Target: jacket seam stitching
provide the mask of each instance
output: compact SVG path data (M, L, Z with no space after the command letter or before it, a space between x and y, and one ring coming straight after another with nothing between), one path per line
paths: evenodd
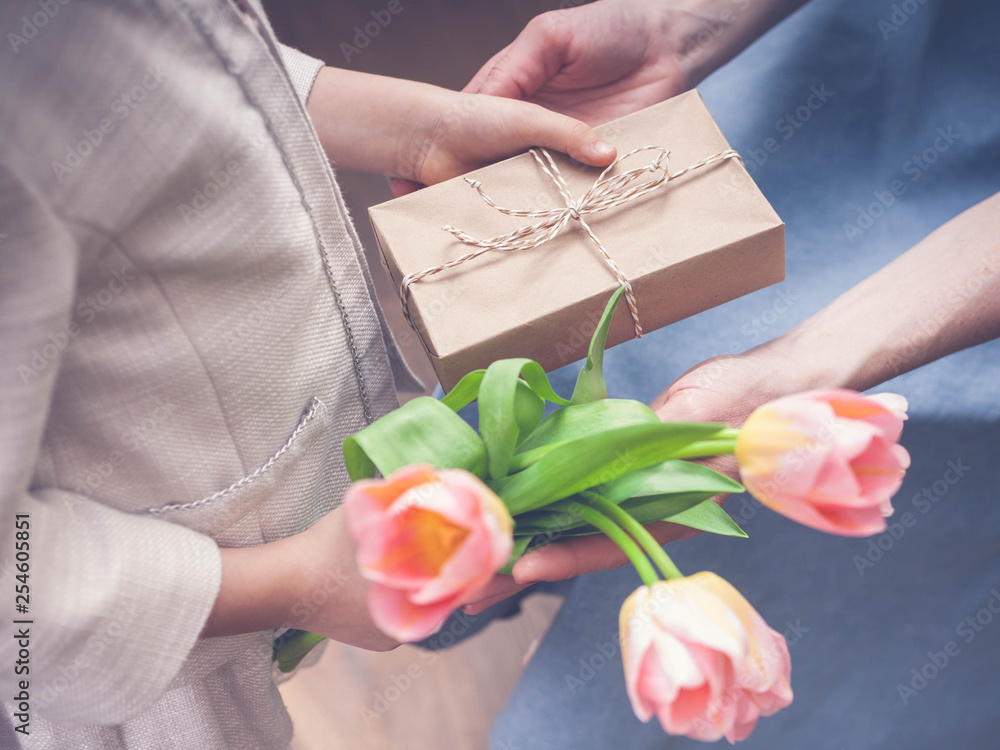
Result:
M244 96L250 104L259 114L268 133L280 156L288 174L300 196L300 201L310 220L311 228L321 256L326 274L343 324L355 371L366 420L369 424L374 420L361 363L348 314L342 298L335 282L328 252L319 230L315 216L281 142L277 135L270 117L266 113L242 75L238 73L232 60L223 52L214 36L188 3L183 0L178 4L184 9L185 14L204 39L211 50L222 63L227 71L237 82ZM302 106L298 95L293 92L296 104Z

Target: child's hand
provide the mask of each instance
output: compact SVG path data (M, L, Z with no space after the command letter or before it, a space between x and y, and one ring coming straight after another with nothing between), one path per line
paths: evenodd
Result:
M433 99L428 99L403 134L396 175L412 182L427 185L443 181L537 146L558 150L585 164L597 167L607 166L616 156L615 148L598 137L585 123L530 103L485 96L456 93L439 89Z
M308 100L308 110L324 148L334 166L390 175L413 183L406 193L420 184L433 184L537 146L558 150L583 163L598 167L608 166L616 156L615 148L601 141L585 123L526 102L469 94L462 94L426 84L329 68L321 69Z
M215 604L201 635L211 637L290 627L314 632L340 642L375 651L384 651L397 647L398 643L379 631L371 621L366 603L368 584L358 573L354 559L355 544L347 529L342 512L338 509L326 515L305 532L255 547L222 549L222 580Z

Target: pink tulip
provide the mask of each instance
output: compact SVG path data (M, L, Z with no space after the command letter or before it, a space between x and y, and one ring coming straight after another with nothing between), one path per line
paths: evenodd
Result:
M504 504L483 482L469 472L457 469L436 471L431 466L415 465L402 468L385 479L355 481L345 495L343 505L350 531L358 543L357 562L362 576L371 581L368 604L375 626L398 641L416 641L435 633L454 609L485 586L508 559L512 549L512 520Z
M885 518L893 513L891 497L899 488L910 461L907 451L898 444L908 403L901 395L885 393L867 397L850 390L835 389L809 392L778 399L753 411L739 432L735 451L744 485L764 505L804 525L830 533L851 536L869 536L886 530Z
M771 629L735 588L712 572L704 572L639 588L624 602L619 619L626 686L636 716L646 723L656 714L665 732L703 741L715 741L725 736L731 743L748 737L760 716L770 716L791 703L790 660L785 637Z

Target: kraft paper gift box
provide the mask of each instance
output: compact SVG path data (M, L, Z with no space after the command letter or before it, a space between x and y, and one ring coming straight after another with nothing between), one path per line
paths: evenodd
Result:
M689 92L597 128L599 135L617 147L619 156L639 147L654 146L668 150L670 175L721 154L719 160L672 179L642 197L582 216L632 287L643 332L649 332L784 279L784 225L737 158L724 158L730 148L697 92ZM592 333L609 298L621 283L579 221L571 215L555 237L535 247L513 250L492 249L471 260L410 283L401 292L410 322L427 352L444 389L450 389L465 374L503 358L527 356L550 371L584 357ZM510 216L489 205L465 178L481 182L481 189L498 207L538 212L566 208L567 202L554 181L528 152L371 208L369 212L384 264L398 290L405 277L453 261L476 249L442 228L447 224L477 240L486 240L544 220L536 217ZM602 173L550 151L573 200L583 197ZM637 336L633 320L623 298L615 314L608 337L609 347ZM652 164L659 152L646 149L619 163L607 177ZM644 171L633 185L655 179L661 172Z

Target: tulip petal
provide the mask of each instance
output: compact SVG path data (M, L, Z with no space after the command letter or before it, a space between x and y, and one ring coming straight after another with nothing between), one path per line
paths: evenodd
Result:
M702 572L688 578L697 578L700 585L717 597L728 607L745 629L747 640L747 654L746 663L754 668L765 684L771 684L780 675L787 676L790 672L790 660L786 641L784 637L769 627L764 619L733 585L716 574L709 572ZM745 684L750 690L761 690L761 681L752 681Z
M765 505L798 522L828 533L859 536L885 531L884 518L892 513L891 496L898 490L910 461L908 453L897 444L907 406L905 399L895 394L880 394L870 398L846 389L829 389L784 397L757 409L741 428L736 448L742 479L748 491Z
M625 600L619 613L619 629L622 659L625 676L626 688L636 714L643 722L649 721L653 714L651 704L640 696L636 685L647 650L653 649L652 642L655 631L652 625L651 618L644 605L649 595L650 588L642 585Z
M848 462L865 451L873 440L877 438L881 439L881 432L874 426L865 422L845 419L837 417L834 421L834 432L831 449L831 454L843 461Z
M655 610L654 617L662 630L690 644L701 644L736 659L742 658L745 652L745 635L739 623L722 601L693 581L693 576L675 582L671 590L673 598Z
M479 500L474 507L476 519L487 515L484 511L489 510L496 520L498 531L509 535L513 529L513 521L506 507L497 495L475 476L463 470L450 469L439 472L442 482L452 488L463 488L470 496Z
M659 709L661 704L668 704L676 698L678 689L676 681L668 668L676 666L670 661L664 661L662 652L659 647L647 648L639 663L639 670L636 676L635 685L635 693L639 696L648 696L655 699L644 699L644 714L646 718L642 721L648 721L650 716Z
M769 715L789 704L792 698L789 681L790 665L786 640L773 630L733 586L713 573L704 572L681 579L663 581L637 590L624 604L620 618L623 663L628 693L637 716L646 722L654 712L666 732L712 742L724 736L733 741L747 737L760 715ZM707 645L704 633L714 630L730 636L733 630L739 634L740 646L735 657L728 651Z
M746 739L753 731L761 714L751 695L744 692L740 697L736 706L736 716L731 728L726 733L726 738L731 744Z
M766 504L772 499L784 494L802 494L810 489L829 452L834 432L834 415L830 405L794 397L785 397L755 411L741 428L735 452L745 484L755 487L754 496Z
M416 487L408 488L390 507L388 513L400 513L409 508L422 508L429 509L443 516L457 526L469 527L475 524L478 516L479 504L476 492L465 487L446 483L439 474L435 480Z
M437 632L459 603L458 599L443 600L430 605L416 605L411 602L404 591L377 583L371 583L368 598L369 611L373 621L380 631L401 642L409 642L423 639Z
M405 585L409 581L436 577L449 558L459 550L470 533L470 529L458 525L436 511L411 505L392 515L382 526L372 529L364 544L359 546L359 563L371 577L384 583L395 581Z
M868 536L884 532L887 527L880 507L847 509L831 506L810 505L806 503L796 503L772 508L777 512L801 524L826 533L855 537Z
M909 460L907 453L904 466L900 452L895 449L901 446L887 444L883 439L873 440L867 451L852 460L851 466L857 476L862 492L880 502L889 498L899 489Z
M807 494L808 501L816 503L856 504L860 494L860 486L849 464L831 456L824 464L817 476L813 487Z
M355 538L362 538L371 526L379 523L382 516L398 497L409 489L435 480L435 473L432 467L425 465L415 465L402 468L387 479L360 480L352 484L345 493L342 505L349 529Z
M883 437L890 442L897 442L902 432L903 422L906 418L907 403L905 398L896 394L886 393L865 396L853 391L841 389L811 392L811 397L828 402L838 417L866 422L879 429Z
M357 481L344 497L348 525L357 542L357 563L362 576L371 581L369 608L373 621L384 632L400 640L416 640L433 632L464 599L480 590L508 558L512 547L512 519L500 500L481 480L462 470L435 471L429 466L405 467L384 480Z
M715 741L723 736L722 726L708 717L712 699L711 689L706 682L697 687L682 690L674 702L660 707L657 716L665 730L670 734L687 736L703 741Z
M469 597L473 596L492 579L494 572L498 566L493 566L490 546L485 534L473 532L464 542L458 550L453 553L433 578L429 578L419 589L411 594L411 600L417 604L431 603L437 600L454 596L462 592Z

